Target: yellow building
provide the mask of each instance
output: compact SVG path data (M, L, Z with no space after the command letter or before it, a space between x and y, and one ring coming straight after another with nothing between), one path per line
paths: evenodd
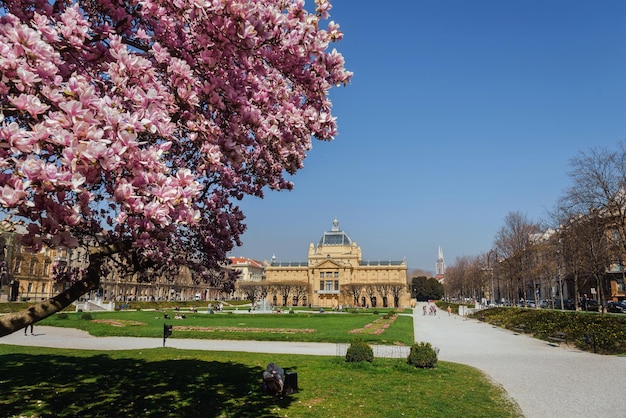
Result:
M361 248L340 228L336 218L330 231L324 232L317 245L309 244L308 258L307 262L278 262L274 260L267 264L265 269L267 292L267 300L274 305L310 305L315 307L334 308L341 306L399 307L410 306L410 296L406 279L407 268L405 261L363 261Z

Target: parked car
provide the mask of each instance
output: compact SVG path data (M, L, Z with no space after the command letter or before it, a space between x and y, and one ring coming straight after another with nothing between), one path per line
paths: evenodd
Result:
M595 312L599 311L599 306L598 302L594 299L586 299L586 307L585 306L585 300L581 299L580 301L579 299L579 306L581 310L591 311L595 311Z
M622 301L615 302L611 301L612 302L608 302L606 308L608 312L617 313L626 313L626 302Z
M564 299L563 302L563 309L568 310L575 310L575 305L574 301L568 299ZM557 298L554 302L554 308L557 309L561 309L561 300Z

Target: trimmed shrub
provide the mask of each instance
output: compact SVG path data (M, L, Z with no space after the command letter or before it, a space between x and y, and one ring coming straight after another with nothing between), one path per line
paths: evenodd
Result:
M92 320L93 318L91 314L87 312L85 312L81 315L81 319L84 320Z
M599 314L594 312L564 311L549 309L532 309L512 307L497 307L483 310L473 316L484 315L486 322L508 329L512 329L518 324L526 324L527 328L531 330L534 337L548 341L550 336L557 332L563 332L567 334L567 340L581 350L590 351L602 354L620 354L626 352L626 315L620 314Z
M365 342L361 340L354 340L351 344L347 351L345 360L348 362L363 362L361 361L373 362L374 358L373 354L373 350L370 345Z
M432 347L430 343L424 342L413 344L410 350L410 353L407 359L408 363L418 368L435 368L437 364L437 351Z
M68 319L68 314L63 312L58 312L56 316L57 319L66 320Z

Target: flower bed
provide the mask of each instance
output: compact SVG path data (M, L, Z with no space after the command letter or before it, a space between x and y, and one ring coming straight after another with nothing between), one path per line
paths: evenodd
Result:
M379 335L383 333L396 319L398 315L385 315L384 317L378 318L371 323L367 324L362 328L354 329L349 331L350 334L364 334Z
M189 331L212 332L232 332L265 333L283 333L287 334L308 333L316 333L315 329L280 328L268 328L236 327L219 327L221 326L213 327L189 326L174 326L174 331Z

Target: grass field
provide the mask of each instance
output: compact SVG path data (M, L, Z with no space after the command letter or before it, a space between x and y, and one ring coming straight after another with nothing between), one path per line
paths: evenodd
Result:
M362 418L429 417L520 417L519 407L508 400L501 389L492 385L482 373L468 366L441 362L436 369L417 369L408 365L404 359L375 359L373 363L345 363L343 358L311 356L192 351L167 348L110 352L67 350L0 345L0 415L4 417L245 417L358 417ZM298 374L299 393L278 398L262 395L260 389L262 371L270 360Z
M37 324L83 329L95 336L125 336L158 337L163 335L163 323L174 325L172 338L217 339L324 342L341 343L353 341L357 337L372 344L411 345L414 341L413 324L411 316L397 315L386 318L384 314L363 313L355 314L347 313L343 314L323 313L272 314L224 313L215 314L199 313L185 313L186 319L163 319L164 313L155 311L127 311L123 312L106 312L90 313L91 320L83 320L83 313L70 313L53 316ZM174 311L166 311L170 318L174 317Z
M13 417L238 417L391 417L522 417L518 406L509 400L502 389L494 385L479 371L468 366L442 362L434 369L418 369L409 365L405 359L374 359L373 363L346 363L343 357L197 351L165 348L119 351L74 350L0 345L0 416ZM350 342L357 338L376 344L411 345L414 340L412 317L404 315L390 316L368 312L343 314L302 312L291 314L186 313L185 320L163 319L163 311L126 311L94 313L65 313L51 317L36 324L79 328L97 336L129 336L162 337L164 323L175 325L172 338L195 338L286 341ZM274 362L289 371L298 373L299 393L278 398L262 395L260 390L262 373L268 362ZM173 309L166 314L173 318Z

